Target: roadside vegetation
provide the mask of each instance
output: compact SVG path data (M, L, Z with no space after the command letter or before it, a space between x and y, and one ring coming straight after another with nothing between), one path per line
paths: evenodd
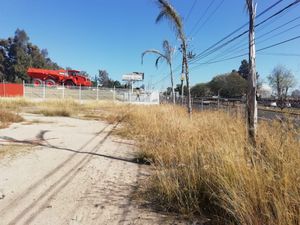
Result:
M15 100L7 99L0 99L0 129L1 129L8 127L11 123L15 123L22 122L25 120L19 115L18 111L19 112L21 108L27 106L28 102L22 99L13 99Z
M24 121L24 120L19 114L5 110L2 109L2 107L0 107L0 129L8 127L11 123L15 123Z
M300 200L300 171L299 132L292 124L268 123L261 123L260 127L257 148L260 155L255 155L252 147L247 140L245 123L242 118L234 118L224 113L216 112L205 112L195 113L191 122L184 109L168 106L137 107L130 111L126 121L126 125L122 129L121 134L136 139L139 144L140 156L145 157L152 162L155 169L152 177L146 185L147 189L147 196L164 210L172 210L188 215L201 215L212 219L211 224L276 224L280 225L299 224Z
M31 146L23 145L0 145L0 160L5 157L9 156L10 159L12 159L17 156L21 154L25 154L29 152L32 148Z
M227 113L213 111L195 112L191 121L185 108L168 105L152 106L136 106L106 102L92 102L85 104L81 104L75 101L50 101L38 103L23 103L24 109L49 110L66 110L72 116L85 119L105 120L110 123L123 122L117 133L122 136L135 140L138 147L137 157L143 161L149 162L153 170L150 178L143 183L141 188L142 196L154 206L164 211L173 211L189 217L197 216L209 219L209 224L294 225L298 225L300 221L300 163L299 140L300 130L290 123L268 122L260 122L257 143L257 152L248 142L246 125L241 115L232 116ZM9 107L14 108L13 103Z

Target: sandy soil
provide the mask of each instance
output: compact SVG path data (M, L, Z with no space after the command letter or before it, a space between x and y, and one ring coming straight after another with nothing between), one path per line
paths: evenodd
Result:
M9 143L29 144L35 146L32 150L12 159L8 156L0 160L0 225L25 224L48 225L70 224L74 225L81 224L87 225L92 224L104 225L109 224L141 224L145 225L160 224L181 224L176 219L165 215L159 214L136 203L133 196L137 188L138 181L147 177L148 166L133 163L133 143L127 140L122 140L111 134L117 125L109 125L103 122L82 120L71 118L61 118L57 117L51 118L28 114L24 116L27 121L35 121L34 123L14 124L9 128L0 130L0 144Z

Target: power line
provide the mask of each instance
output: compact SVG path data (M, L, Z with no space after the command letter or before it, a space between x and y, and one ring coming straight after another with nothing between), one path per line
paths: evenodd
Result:
M202 20L206 15L209 10L216 0L212 0L208 6L205 10L202 16L200 16L200 17L197 21L193 28L191 30L190 34L187 36L189 36L193 33L196 28L200 23Z
M220 3L214 10L207 18L200 26L197 30L195 34L193 35L196 36L199 32L211 18L218 10L222 5L223 4L225 0L222 0Z
M250 23L248 22L246 23L235 30L208 48L198 55L198 58L203 55L208 53L207 52L209 51L209 54L227 45L233 41L239 38L244 35L248 32L248 30L236 36L220 46L217 46L221 43L242 29ZM258 18L263 15L276 6L284 0L280 0L270 6L258 15L256 18ZM282 10L279 11L281 11L280 13L281 13L287 9L288 8L299 2L299 0L297 0L297 1L289 5ZM274 13L272 16L264 20L263 23L258 24L261 25L269 20L274 17ZM277 11L276 15L278 15L279 14Z
M260 53L258 54L263 55L278 56L288 56L288 57L292 56L296 57L300 57L300 54L292 53Z
M186 23L189 19L196 5L197 1L198 0L194 0L194 1L191 8L190 9L185 20Z
M300 35L289 39L275 44L262 48L256 51L259 52L270 48L275 47L279 45L281 45L285 43L290 42L292 41L300 38Z
M243 42L247 41L247 37L244 38L244 39L237 44L226 49L218 54L216 57L227 55L231 53L235 52L245 45L245 43ZM299 19L300 19L300 16L297 17L277 27L276 28L269 31L257 37L256 40L257 40L272 33L277 30L278 30L283 27ZM279 17L276 17L275 20L274 20L269 23L268 22L268 26L272 23L276 21ZM282 15L281 16L281 17L286 14L286 13ZM274 36L271 37L274 38ZM277 36L279 35L274 35ZM262 42L264 42L263 40ZM260 41L259 43L261 43ZM243 49L244 51L244 48Z
M248 22L247 22L223 38L208 48L204 50L201 54L203 54L216 46L233 35L234 34L242 29L250 23ZM270 10L283 1L284 0L280 0L278 1L266 9L261 13L256 17L258 18L263 15Z
M201 59L210 55L241 37L247 33L248 33L248 30L247 30L240 34L234 37L225 43L219 46L218 45L227 39L247 25L249 24L247 23L232 32L228 35L216 43L205 50L199 55L190 61L193 63L197 62ZM296 0L288 5L282 9L273 14L255 26L256 27L260 26L268 21L273 18L286 11L286 10L300 2L300 0ZM239 55L214 61L210 61L203 63L199 64L192 68L193 69L200 65L210 64L229 60L243 56L249 54L247 53ZM280 0L270 6L257 16L257 18L258 18L276 6L284 0ZM295 39L299 39L298 38L297 36L296 38L287 40L270 46L265 47L264 49L270 48L287 42ZM180 66L180 64L175 70L177 71ZM215 0L210 4L211 6L212 4Z
M245 31L234 37L228 41L223 44L219 46L217 46L220 43L225 40L226 40L229 35L224 38L213 46L216 46L218 47L211 48L211 47L206 50L197 56L193 61L194 62L198 61L212 54L222 48L226 46L236 40L243 36L249 32L249 30L245 30ZM300 1L300 0L296 0L295 2L291 3L287 6L275 13L270 16L261 22L254 26L257 27L258 27L265 23L269 20L282 13L291 7L299 3ZM263 11L258 17L265 13L273 7L275 6L276 2L266 10ZM278 3L282 1L283 0L281 0L276 3ZM206 51L209 49L210 49L208 52ZM242 30L242 27L241 28Z
M231 60L237 58L247 55L248 55L248 53L244 53L239 55L227 58L225 58L218 60L213 61L209 61L202 63L199 64L192 68L191 71L194 70L200 66L204 65L213 64L217 63ZM299 36L294 37L271 45L261 48L256 51L257 53L265 50L268 49L284 44L295 40L300 38L300 34Z
M168 75L164 77L160 80L154 83L152 83L152 86L154 86L161 82L165 80L170 76Z
M274 34L270 37L264 39L260 41L256 42L256 44L261 44L269 40L284 34L289 31L294 29L300 26L300 23L293 26L278 33ZM232 53L237 52L241 52L248 49L248 47L239 49L245 45L240 45L230 51L226 51L228 52L224 54L222 54L222 56L231 54ZM271 34L275 31L279 29L276 28L262 35L257 38L256 39L256 40L260 40L263 37L269 34ZM217 58L221 55L220 54L215 57L216 58ZM280 28L282 27L281 25Z

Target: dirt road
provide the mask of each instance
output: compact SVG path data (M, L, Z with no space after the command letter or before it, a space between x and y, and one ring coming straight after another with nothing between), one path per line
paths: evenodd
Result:
M180 224L175 220L142 207L135 203L132 196L136 190L138 180L146 177L147 166L139 165L133 162L133 143L127 140L122 140L111 134L117 125L111 125L101 122L58 117L50 118L28 114L25 117L27 121L33 121L33 124L15 124L7 129L0 130L0 144L12 142L22 144L36 145L31 151L13 158L7 157L0 160L0 225L25 224L48 225L70 224L74 225L81 224L87 225L92 224L102 225L109 224L144 224Z

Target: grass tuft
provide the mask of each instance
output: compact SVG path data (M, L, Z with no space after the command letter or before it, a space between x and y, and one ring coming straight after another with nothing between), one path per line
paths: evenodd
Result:
M16 123L24 121L24 120L21 116L17 114L12 112L6 111L0 109L0 128L4 128L8 127L11 123Z
M34 111L35 113L44 115L45 116L53 117L58 116L65 117L69 117L71 116L71 112L67 109L40 109L42 110L38 110Z

